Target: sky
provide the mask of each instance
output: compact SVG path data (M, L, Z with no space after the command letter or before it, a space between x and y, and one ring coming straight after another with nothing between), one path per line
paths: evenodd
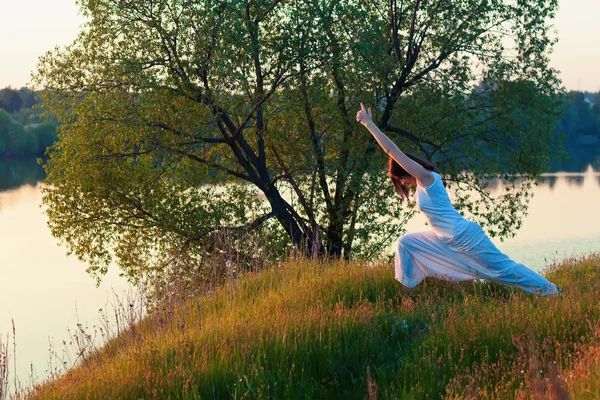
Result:
M76 37L83 19L78 13L78 8L73 0L0 0L0 88L11 86L16 88L24 86L29 82L31 73L35 68L38 57L57 46L69 45ZM561 78L565 87L569 90L576 90L596 92L600 91L600 0L559 0L560 7L553 25L558 33L559 40L551 57L551 66L561 71Z

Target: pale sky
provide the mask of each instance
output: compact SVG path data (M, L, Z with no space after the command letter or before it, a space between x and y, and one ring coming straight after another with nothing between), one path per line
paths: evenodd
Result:
M56 46L63 46L71 43L75 38L82 20L74 0L0 0L0 88L11 86L17 88L29 83L31 71L36 67L38 57ZM558 32L559 42L555 47L551 60L551 65L560 71L564 86L568 89L596 92L600 90L600 0L559 0L560 8L554 21L555 28Z

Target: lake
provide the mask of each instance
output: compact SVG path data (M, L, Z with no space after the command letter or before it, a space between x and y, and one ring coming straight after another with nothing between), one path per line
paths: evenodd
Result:
M17 349L16 353L18 376L23 385L27 386L32 364L36 376L41 379L47 376L50 347L62 356L63 340L69 342L71 337L67 329L77 331L77 322L89 326L89 332L99 323L99 309L109 308L114 299L113 291L121 296L129 287L125 280L119 276L116 268L111 269L98 288L95 283L85 271L86 266L73 256L67 256L65 248L58 245L57 240L52 236L46 224L47 220L41 207L41 192L37 184L43 177L43 171L34 160L0 160L0 246L1 251L0 274L0 333L5 344L7 333L11 332L11 358L12 354L12 319L15 323Z
M38 380L47 376L50 348L60 355L63 348L63 341L70 342L70 332L76 330L80 322L90 333L100 322L99 309L110 309L115 293L121 295L130 289L125 280L119 276L116 268L111 269L98 288L85 271L86 266L74 257L66 255L66 250L51 236L41 204L40 182L44 173L34 160L0 160L0 247L2 254L0 266L0 333L6 343L6 334L12 331L12 319L16 326L17 360L18 376L24 386L28 384L31 366ZM534 189L535 195L530 204L529 214L516 236L503 242L493 239L499 248L513 258L535 270L543 269L556 260L600 250L600 176L590 165L582 166L578 163L577 172L558 172L545 175L545 181ZM425 229L423 219L418 216L408 224L409 233ZM596 171L600 171L598 163L594 161ZM12 332L10 349L12 354Z

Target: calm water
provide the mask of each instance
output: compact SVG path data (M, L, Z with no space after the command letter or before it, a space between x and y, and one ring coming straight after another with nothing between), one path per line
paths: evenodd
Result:
M62 342L71 340L68 330L76 330L78 321L89 326L91 332L100 322L98 309L109 309L114 300L113 291L121 295L129 289L125 280L119 277L116 268L111 269L100 286L96 288L95 281L85 272L86 266L73 256L67 256L65 248L58 245L57 240L50 234L41 205L41 194L37 182L43 178L43 172L34 160L0 160L0 333L5 344L7 333L11 332L11 354L12 350L12 319L15 323L17 351L16 355L18 376L24 386L28 383L32 364L36 377L41 378L47 376L50 346L60 355L64 347Z
M74 330L79 322L90 327L99 323L99 309L110 308L115 292L121 294L129 288L125 280L119 277L116 268L112 268L99 288L85 272L86 266L73 257L68 257L65 251L50 234L41 205L41 196L37 182L44 177L35 160L0 160L0 335L12 331L11 319L15 320L17 341L17 363L18 375L23 384L27 384L31 364L38 378L45 378L49 358L48 354L51 344L60 353L63 340L69 341L68 329ZM542 269L555 260L600 250L600 175L590 167L582 173L556 173L547 175L546 180L535 189L528 216L517 236L502 243L494 239L498 247L516 260L536 270ZM418 217L409 223L408 231L424 230L424 221Z

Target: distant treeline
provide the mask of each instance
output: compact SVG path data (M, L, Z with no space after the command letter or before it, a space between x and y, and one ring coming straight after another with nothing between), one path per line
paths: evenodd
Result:
M18 89L8 87L0 90L0 156L17 155L43 155L47 147L53 144L57 139L56 129L58 125L57 121L51 118L43 118L41 109L33 107L39 103L39 97L31 90L25 87ZM594 148L600 146L600 93L570 91L565 102L563 115L556 128L557 132L565 136L565 145L568 153L576 153L578 147Z
M568 93L568 101L565 103L563 116L557 127L558 132L566 135L566 142L567 148L571 145L583 145L598 144L600 141L600 93L595 93L572 91Z
M43 155L48 147L52 145L57 139L57 128L58 124L55 119L43 117L41 109L34 107L39 102L37 94L28 88L15 89L8 87L0 90L0 156L36 156Z
M551 163L549 172L567 171L572 172L585 172L591 164L595 170L600 170L600 93L572 91L567 94L562 117L556 127L556 132L564 136L563 145L568 158L556 157Z

